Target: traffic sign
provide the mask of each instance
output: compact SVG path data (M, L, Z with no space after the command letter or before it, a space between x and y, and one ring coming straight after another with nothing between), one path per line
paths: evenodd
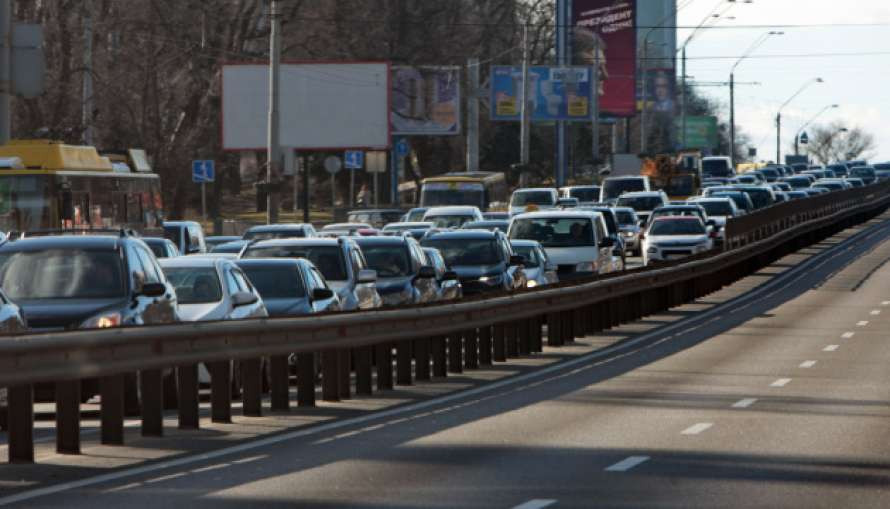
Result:
M339 157L333 156L329 156L324 160L324 165L325 169L329 174L334 175L340 171L342 167L342 163Z
M408 142L405 138L401 138L397 143L395 147L397 157L404 157L408 155L410 148Z
M345 164L345 168L350 169L360 169L364 167L364 151L346 151L344 155Z
M380 151L376 151L372 152L369 152L367 156L367 173L383 173L387 170L386 161L386 152Z
M809 138L806 132L804 131L800 136L799 140L800 144L808 144Z
M213 160L194 160L192 163L192 178L194 183L211 183L215 181L215 165Z

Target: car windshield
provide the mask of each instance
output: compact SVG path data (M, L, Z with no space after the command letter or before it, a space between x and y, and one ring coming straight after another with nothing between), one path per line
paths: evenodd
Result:
M314 264L328 281L344 281L348 279L340 246L272 246L264 247L260 246L248 249L244 254L243 258L300 258L307 259Z
M466 223L475 220L474 216L466 215L439 215L435 216L428 216L424 219L428 222L432 222L435 227L442 228L459 228Z
M181 228L177 226L164 226L164 237L170 240L179 246Z
M739 192L740 193L715 193L710 196L715 197L721 197L728 198L732 199L735 203L737 207L743 210L748 210L749 206L748 200L745 199L745 195Z
M291 266L241 266L252 284L256 287L263 299L303 298L307 295L298 270Z
M772 193L766 189L752 188L747 188L742 191L748 194L756 209L766 207L772 204Z
M285 229L248 231L244 233L243 240L261 240L287 238L305 238L305 230L301 229Z
M163 269L170 283L174 286L179 304L204 304L222 301L222 290L217 270L213 267L173 267Z
M470 266L493 265L501 262L495 241L491 239L453 238L445 238L443 239L428 239L423 242L424 247L432 247L439 250L448 266Z
M728 176L731 174L730 167L727 161L723 160L702 160L702 170L703 174L715 176Z
M727 201L703 201L696 203L704 208L708 216L731 216L733 213L732 205Z
M551 206L555 204L553 193L546 191L523 191L513 193L511 205L515 206L538 205L542 205Z
M691 209L684 208L680 209L670 208L669 209L657 210L653 211L652 218L659 217L670 216L674 216L701 217L698 211Z
M411 267L406 246L402 245L378 245L360 244L361 249L368 264L369 268L377 271L377 275L381 278L398 277L403 277L411 274Z
M617 210L616 213L618 221L620 225L635 225L638 221L634 214L630 211L624 210Z
M45 299L95 299L124 297L126 292L121 259L117 251L110 250L54 249L47 250L10 252L0 254L0 285L12 300Z
M572 247L593 246L597 244L594 237L592 220L588 218L531 218L515 219L510 229L510 239L533 240L540 242L544 247Z
M619 206L630 207L637 211L650 211L664 204L660 196L642 196L640 197L625 197L619 198L617 203Z
M163 258L167 257L167 253L165 247L166 247L164 242L151 242L145 241L146 244L151 250L157 258Z
M607 231L611 234L618 234L618 225L616 222L615 216L612 213L611 209L594 209L601 213L603 217L607 227Z
M577 198L581 202L595 202L599 201L600 187L591 187L589 188L570 188L568 193L570 198Z
M666 184L663 190L671 196L690 196L696 193L695 181L695 177L691 175L680 175L670 179Z
M605 200L617 198L622 194L628 192L645 191L645 181L641 178L627 178L625 179L606 179L602 188L602 199Z
M701 235L705 234L705 230L703 226L699 221L687 220L661 220L656 222L651 226L650 235L659 236L684 235Z
M409 222L414 222L421 221L427 209L419 208L421 209L413 209L407 214L406 221Z
M431 182L429 183L424 183L422 188L420 206L429 207L455 205L470 205L485 208L485 192L483 184L471 182Z
M803 177L790 177L792 178L787 178L784 182L788 183L792 188L805 188L811 185L809 178Z
M525 259L524 264L525 268L536 268L541 264L537 257L535 253L535 249L531 246L517 246L513 246L514 253L521 256Z

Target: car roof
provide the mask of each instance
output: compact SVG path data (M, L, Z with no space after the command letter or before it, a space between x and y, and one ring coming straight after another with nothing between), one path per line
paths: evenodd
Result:
M171 258L162 258L158 260L162 268L177 268L200 267L211 267L218 268L232 261L228 257L215 256L191 255L189 256L182 256Z
M541 246L540 242L534 240L518 239L511 239L510 241L511 245L519 247L536 247Z
M279 224L261 225L256 225L251 227L246 231L251 232L264 232L295 229L304 229L308 227L314 227L310 224L306 223L277 223Z
M236 261L236 264L243 267L250 267L254 266L265 267L273 266L292 267L298 265L302 265L307 260L292 258L250 258L246 259L240 259Z
M390 227L397 228L415 228L419 229L433 227L435 223L429 222L395 222L386 224L383 228L385 230Z
M321 231L329 231L341 229L369 229L373 228L370 224L364 223L335 223L324 226Z
M728 197L714 196L710 196L706 197L694 197L691 201L695 203L700 202L726 202L735 203L732 199Z
M475 212L479 210L478 207L472 206L444 206L440 207L432 207L427 209L426 215L432 215L448 213L468 213L475 214Z
M602 214L597 211L583 209L574 211L570 209L568 210L554 210L530 212L519 214L513 217L513 219L526 218L588 218L595 217Z
M393 213L404 214L404 211L401 209L389 209L380 208L376 209L356 209L348 211L347 214L368 213Z
M268 239L255 242L250 244L249 248L262 247L296 246L339 246L341 241L338 239L319 237L314 237L312 238L297 238L275 239Z
M611 208L617 212L619 211L624 212L631 212L635 213L636 211L632 207L622 206L616 206Z
M700 210L701 207L699 205L691 204L668 204L670 205L665 205L657 208L656 210L675 209L683 209Z
M158 237L142 237L141 240L147 244L160 244L173 243L169 239Z
M487 219L483 220L466 222L463 226L466 227L469 225L482 226L490 226L501 225L509 223L509 219Z
M481 230L449 230L447 231L441 231L433 233L427 235L424 240L433 239L493 239L499 234L495 231Z
M626 192L622 194L618 197L620 198L650 197L657 196L662 196L662 191L635 191L631 192Z
M182 220L180 221L164 221L162 226L200 226L199 222L193 221Z
M548 192L552 191L554 192L558 191L554 188L548 187L536 187L534 188L520 188L513 191L513 193L534 192Z
M12 251L32 251L50 249L68 248L72 249L76 248L98 250L115 250L120 246L122 238L117 235L102 235L92 234L90 235L58 235L27 237L15 240L9 240L3 243L0 249Z
M354 240L359 246L384 245L404 245L408 242L406 237L400 236L366 236L364 237L355 237Z
M696 216L662 216L655 218L655 222L664 221L678 220L691 221L696 221L701 222L701 219Z

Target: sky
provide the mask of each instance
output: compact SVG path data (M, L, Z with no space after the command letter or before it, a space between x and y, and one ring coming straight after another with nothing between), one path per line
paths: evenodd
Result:
M759 86L737 84L735 93L736 126L749 136L758 153L758 160L774 160L776 151L775 119L778 108L806 83L818 77L825 81L808 87L782 110L782 155L788 153L796 132L809 120L828 105L839 104L815 119L814 125L840 120L848 127L860 127L875 136L877 148L871 155L871 161L890 160L890 13L890 0L752 0L749 4L740 0L723 15L734 19L721 19L714 28L699 31L687 48L687 78L697 82L728 82L731 68L758 37L769 31L784 31L783 35L770 36L751 56L740 63L735 72L736 83L760 82ZM679 0L678 25L695 27L720 4L723 12L728 0ZM729 117L729 88L724 86L703 87L699 91L720 101L723 111L720 119L727 121ZM678 44L686 40L692 29L679 29ZM884 26L841 26L851 24L884 24ZM767 25L810 25L795 27ZM864 52L885 54L860 55ZM838 53L859 55L837 56Z

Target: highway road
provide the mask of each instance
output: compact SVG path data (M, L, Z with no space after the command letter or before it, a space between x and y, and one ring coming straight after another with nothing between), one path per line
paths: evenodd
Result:
M30 507L245 507L492 507L533 509L548 507L890 507L890 348L886 332L890 321L890 222L885 221L844 242L844 235L792 256L698 303L703 312L680 311L686 318L658 328L659 315L646 320L653 329L608 349L485 387L358 420L350 426L270 439L220 455L193 457L178 464L88 480L57 493L25 492L20 504Z

